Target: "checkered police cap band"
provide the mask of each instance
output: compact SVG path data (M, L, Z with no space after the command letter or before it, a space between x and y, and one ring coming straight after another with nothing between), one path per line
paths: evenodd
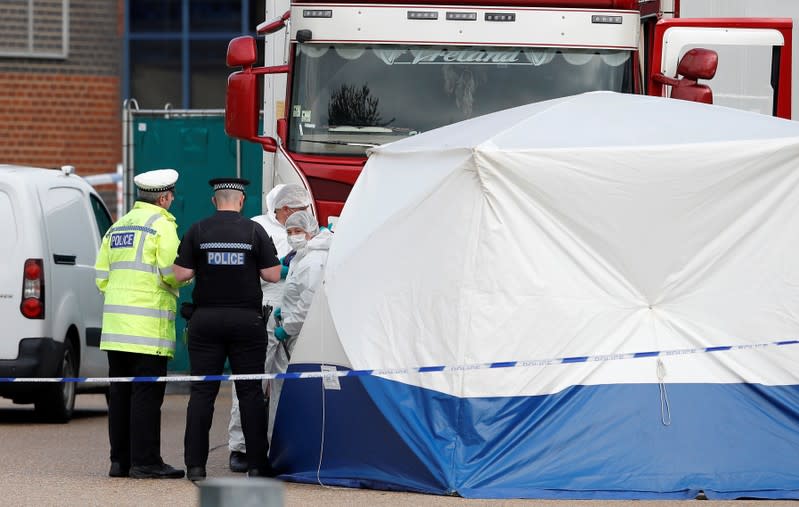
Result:
M175 186L174 184L172 185L167 186L152 188L145 188L139 187L140 190L155 193L163 192L167 191L174 190Z
M245 191L245 186L240 183L236 183L227 182L223 183L218 183L213 186L213 190L215 191L228 189L237 190L243 192Z

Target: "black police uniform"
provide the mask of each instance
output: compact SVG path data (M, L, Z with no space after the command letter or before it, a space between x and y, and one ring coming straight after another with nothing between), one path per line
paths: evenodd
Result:
M188 349L191 375L221 375L227 358L234 374L263 374L267 340L262 311L262 297L259 269L280 265L272 240L258 224L235 211L217 211L215 215L193 224L182 239L175 264L195 271L195 287L193 291L193 302L196 306L188 328ZM236 391L239 401L249 469L264 476L272 472L268 460L267 421L264 409L264 397L261 380L244 381L236 380ZM215 399L219 390L220 382L192 382L188 407L185 440L185 462L188 467L205 467L209 450L209 431L211 427Z

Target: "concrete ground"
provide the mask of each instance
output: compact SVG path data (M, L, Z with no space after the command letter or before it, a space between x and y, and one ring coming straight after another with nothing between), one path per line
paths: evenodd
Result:
M6 400L0 400L0 506L199 506L199 488L187 480L141 480L108 478L108 451L106 405L103 395L79 395L75 417L68 425L51 425L37 422L31 406L17 406ZM328 507L360 505L369 506L527 506L550 507L583 506L644 507L693 504L703 507L796 506L798 502L712 501L670 502L666 501L614 501L466 500L460 498L327 487L284 483L285 506L323 505ZM183 469L183 434L188 396L184 394L169 394L165 399L162 422L162 454L165 462ZM209 478L224 477L244 477L228 470L227 426L230 406L230 385L223 385L217 403L210 440L211 448L207 470Z

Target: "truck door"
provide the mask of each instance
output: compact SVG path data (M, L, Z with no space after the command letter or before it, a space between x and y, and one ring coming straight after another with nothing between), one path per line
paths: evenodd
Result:
M791 111L792 19L788 18L685 18L660 20L655 28L647 91L649 95L671 96L673 86L669 86L662 77L682 79L686 77L677 75L678 63L688 51L695 48L709 49L718 53L718 69L713 78L703 83L710 86L715 104L763 113L790 119Z

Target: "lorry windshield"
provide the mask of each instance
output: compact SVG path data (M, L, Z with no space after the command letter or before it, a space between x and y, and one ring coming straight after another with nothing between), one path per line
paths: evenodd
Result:
M492 112L533 102L596 90L633 92L633 59L629 50L549 48L496 48L453 46L392 46L299 44L295 55L292 100L288 115L289 123L288 150L295 152L311 154L362 156L367 148Z

